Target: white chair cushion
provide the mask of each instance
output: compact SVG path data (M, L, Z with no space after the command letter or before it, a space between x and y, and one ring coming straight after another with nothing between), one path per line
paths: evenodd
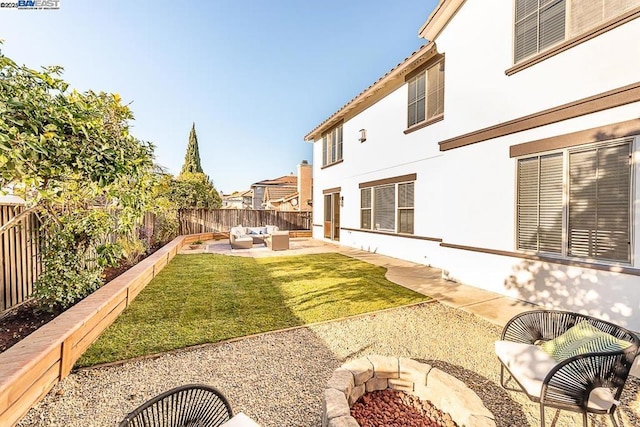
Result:
M542 388L542 382L551 369L558 364L550 355L542 350L539 346L521 343L506 341L495 341L495 351L498 357L509 370L513 377L524 387L526 392L533 396L540 396Z
M620 404L614 400L614 396L610 389L602 387L600 387L592 390L589 396L587 405L589 408L606 411L610 409L613 404Z
M558 363L551 355L542 350L539 346L522 343L511 342L507 341L495 341L495 351L497 356L508 369L512 376L518 381L529 395L540 397L544 378ZM615 403L614 397L609 389L600 387L593 390L590 394L587 406L592 409L607 410Z

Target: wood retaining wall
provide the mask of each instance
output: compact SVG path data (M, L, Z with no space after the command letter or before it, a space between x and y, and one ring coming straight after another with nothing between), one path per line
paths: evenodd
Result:
M213 232L178 237L80 302L28 336L17 344L0 354L0 426L13 426L27 413L29 409L45 396L57 382L69 375L74 364L85 351L131 302L138 294L168 263L178 252L185 245L198 240L208 240L213 238Z

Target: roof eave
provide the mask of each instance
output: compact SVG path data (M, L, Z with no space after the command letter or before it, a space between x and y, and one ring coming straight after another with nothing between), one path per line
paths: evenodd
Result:
M428 43L420 48L407 58L346 104L306 135L304 141L311 142L319 140L323 133L347 118L349 118L373 105L389 93L401 86L404 82L404 76L437 54L435 43Z
M418 33L419 37L423 38L430 41L434 41L440 33L446 26L453 16L454 16L465 1L466 0L441 0L437 6L420 29Z

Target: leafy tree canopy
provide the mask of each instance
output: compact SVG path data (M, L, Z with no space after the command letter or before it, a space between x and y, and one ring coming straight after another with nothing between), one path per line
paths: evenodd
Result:
M132 233L142 213L152 205L156 176L153 170L153 145L138 140L129 133L128 121L133 119L133 114L117 94L68 91L68 85L61 77L62 67L47 67L39 71L18 65L0 51L0 191L9 189L25 198L27 208L0 228L0 234L19 223L22 218L33 211L39 213L47 239L47 246L43 252L43 274L36 284L36 294L50 307L66 307L100 286L102 268L117 257L117 250L107 242L107 235Z
M122 105L119 95L106 93L67 91L68 85L61 77L62 67L46 67L40 72L18 65L0 52L0 189L12 188L23 196L31 208L46 208L50 214L55 214L54 206L85 206L97 200L139 209L140 201L130 191L149 178L153 158L153 147L134 138L129 132L128 120L134 119L128 106Z
M171 184L170 199L179 209L188 208L206 208L213 209L220 208L222 204L220 196L212 183L206 174L202 173L193 173L187 172L179 175L178 178L173 180Z

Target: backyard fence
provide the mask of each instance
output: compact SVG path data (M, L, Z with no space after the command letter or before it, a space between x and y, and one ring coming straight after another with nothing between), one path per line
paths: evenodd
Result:
M0 235L0 314L7 310L28 300L32 295L34 288L34 284L42 272L42 265L40 257L43 246L46 242L42 235L40 220L36 214L32 213L22 218L16 226L11 228ZM140 237L149 241L155 229L155 214L146 212L137 223ZM26 209L23 204L0 204L0 227L7 223ZM106 237L108 242L115 243L119 236L115 233ZM95 249L89 252L89 258L95 257Z
M17 226L10 229L0 236L0 313L7 309L19 304L30 298L33 291L33 285L41 271L41 265L39 259L41 244L39 231L40 225L38 218L35 214L28 214L20 220ZM0 208L0 226L4 225L22 212L25 206L12 204L6 205L2 204Z
M198 233L215 232L228 232L230 228L238 225L242 225L246 227L253 227L269 225L274 225L283 230L311 230L311 212L293 212L269 210L225 209L184 209L179 211L179 234L182 235Z

